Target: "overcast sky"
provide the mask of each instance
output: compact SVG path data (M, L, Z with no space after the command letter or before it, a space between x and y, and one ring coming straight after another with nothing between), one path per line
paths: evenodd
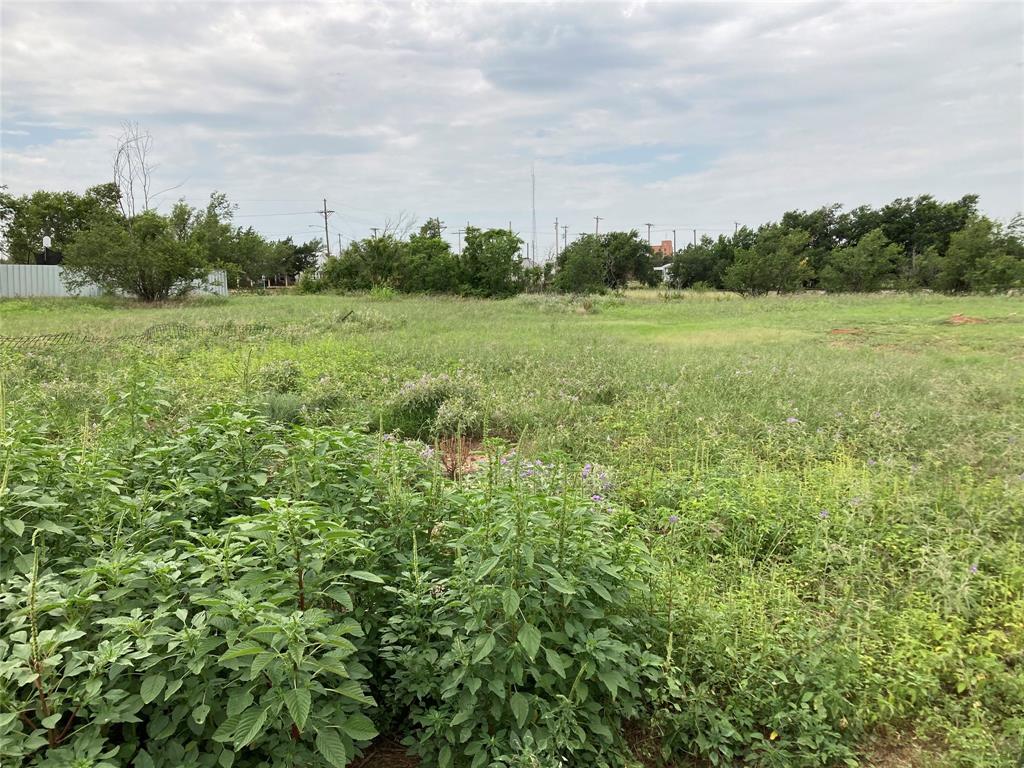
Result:
M849 207L929 192L947 200L978 192L984 212L1005 219L1024 208L1024 3L1003 3L517 4L170 3L160 2L61 3L2 1L2 180L13 191L83 188L111 179L110 158L121 121L136 120L154 136L157 188L182 185L160 199L165 210L179 195L198 205L216 188L238 203L238 224L251 224L272 237L308 238L323 232L314 210L328 197L332 236L361 237L401 213L442 217L451 233L465 225L512 226L530 239L530 165L535 163L538 240L542 254L552 247L555 216L573 232L592 231L598 215L602 231L655 225L653 238L719 230L776 219L784 210L840 202Z

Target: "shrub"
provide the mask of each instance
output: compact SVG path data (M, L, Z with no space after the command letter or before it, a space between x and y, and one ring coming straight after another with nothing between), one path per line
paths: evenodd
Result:
M479 435L482 428L482 419L478 404L479 400L478 387L473 379L464 375L454 378L446 374L425 374L418 379L405 382L397 393L381 410L378 417L378 425L386 431L399 433L404 436L424 440L448 436L464 436Z
M145 301L157 301L189 292L192 281L203 279L209 266L198 248L189 242L178 238L168 219L153 212L147 212L127 221L103 221L78 233L66 251L64 263L65 281L69 288L77 289L90 284L96 285L108 292L134 296Z
M16 425L22 448L8 468L15 490L6 499L0 562L0 755L24 764L134 766L312 764L318 759L341 768L377 733L368 715L374 705L363 684L369 673L362 661L359 586L379 579L363 569L368 552L358 532L346 526L344 518L315 504L269 495L244 503L240 513L221 489L225 471L250 493L268 485L267 470L242 472L227 466L238 450L245 464L260 454L240 436L266 439L268 426L243 416L202 421L185 442L125 447L121 441L79 453L74 469L60 472L69 446L52 446L32 437L31 426ZM213 453L195 449L206 439L219 446Z
M643 713L646 686L659 678L661 662L639 639L646 635L633 612L645 593L644 580L650 576L650 559L643 545L615 517L595 504L510 489L491 494L481 488L470 493L462 514L421 545L391 588L398 602L381 638L381 654L390 673L389 690L409 710L414 730L406 741L428 766L553 765L623 765L630 754L623 737L625 722Z
M301 389L302 371L299 365L293 360L284 359L270 362L262 366L259 372L259 378L264 388L272 392L283 393L295 393Z

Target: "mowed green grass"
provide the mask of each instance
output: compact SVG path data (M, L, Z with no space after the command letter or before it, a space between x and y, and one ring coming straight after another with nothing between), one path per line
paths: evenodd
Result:
M681 518L672 538L651 545L666 564L666 589L675 595L681 638L721 665L719 689L737 684L724 707L771 708L772 685L759 670L773 662L784 672L824 636L839 651L857 650L856 684L843 683L862 727L889 748L920 738L904 757L918 765L1012 765L1024 726L1024 400L1024 300L1013 297L906 295L768 297L749 300L712 292L665 300L652 290L586 300L527 296L499 302L404 296L378 302L363 296L250 296L156 307L86 300L0 302L0 335L11 336L71 332L106 340L141 333L160 323L181 323L202 332L192 336L0 350L10 407L41 410L59 431L87 435L140 390L182 421L215 403L259 400L267 395L269 375L284 364L299 372L294 396L309 406L308 418L375 430L377 415L405 383L430 373L451 375L482 415L485 434L574 470L591 462L609 473L612 502L632 508L657 531L671 514ZM979 322L950 322L958 314Z

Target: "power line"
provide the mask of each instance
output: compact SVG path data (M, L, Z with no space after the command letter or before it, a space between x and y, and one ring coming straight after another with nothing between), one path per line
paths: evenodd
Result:
M319 214L321 211L314 211L312 212L308 211L274 213L256 214L233 214L232 218L251 218L270 217L285 216L308 215L311 213Z

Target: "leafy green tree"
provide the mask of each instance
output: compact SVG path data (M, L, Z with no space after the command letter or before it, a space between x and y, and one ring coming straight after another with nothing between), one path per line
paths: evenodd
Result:
M841 204L835 204L810 211L788 211L782 217L779 224L784 230L801 230L807 232L809 239L805 254L810 268L816 274L822 269L832 251L840 245L839 227Z
M737 250L735 261L725 274L725 284L727 288L748 295L760 295L772 292L792 292L801 289L812 274L807 261L806 252L810 237L808 233L801 230L788 231L776 224L762 227L752 248Z
M483 230L470 226L465 233L465 246L459 260L461 291L469 295L492 297L503 297L513 295L520 290L522 268L520 254L522 239L505 229L493 229Z
M404 243L389 233L379 237L373 237L351 242L340 255L331 259L325 264L323 278L328 286L344 290L367 290L378 285L392 285L400 280L404 256Z
M458 290L458 260L452 252L449 244L441 236L440 222L436 219L429 219L421 228L419 233L411 237L404 247L404 256L401 270L395 285L398 289L407 292L447 293Z
M556 261L554 284L558 291L568 293L597 293L606 291L607 262L602 242L598 236L588 234L580 237L561 251Z
M657 284L657 276L653 268L650 246L641 238L636 230L628 232L610 232L602 237L602 247L604 251L607 265L605 282L608 287L616 289L625 287L630 280L635 280L650 286Z
M1024 244L1011 232L1007 232L989 219L982 217L952 235L946 254L938 258L934 286L945 292L956 293L978 290L987 291L1020 287L1024 284Z
M42 251L43 236L50 235L54 250L64 251L78 232L95 225L121 219L118 207L119 191L115 184L107 183L88 188L85 193L36 191L29 195L14 196L6 192L0 193L0 240L3 244L5 258L15 263L27 264L35 263L36 255Z
M820 283L827 290L833 292L849 291L854 292L867 292L879 290L887 281L895 278L896 267L902 255L900 246L889 242L879 227L861 238L855 245L843 246L834 250L828 255L820 275Z
M100 222L78 232L66 250L64 262L65 283L71 288L80 288L88 284L94 284L109 292L126 294L147 301L157 301L187 292L191 281L203 278L207 272L209 264L203 253L190 240L180 238L170 219L148 210L124 223L113 219Z
M556 263L557 271L554 283L560 292L591 293L625 287L629 281L636 280L652 286L658 283L658 276L654 269L650 248L634 229L629 232L611 232L602 236L586 235L580 237L560 253Z
M742 227L732 236L721 235L713 240L707 235L703 236L697 245L689 244L674 254L668 277L670 284L677 288L685 288L698 284L720 289L724 287L724 275L735 260L736 251L740 248L751 248L756 240L757 234L748 227Z

